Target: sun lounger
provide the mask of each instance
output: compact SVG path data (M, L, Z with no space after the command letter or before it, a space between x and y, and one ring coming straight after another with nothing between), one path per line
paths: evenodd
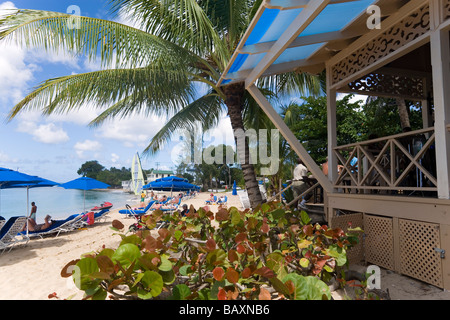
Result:
M220 198L217 202L217 204L223 206L223 207L227 207L227 200L228 200L227 196L225 196L223 202Z
M0 220L0 233L3 227L6 223L6 220Z
M119 213L122 214L126 214L131 217L133 216L146 214L157 201L153 200L151 201L150 201L146 207L142 209L132 209L127 203L126 206L127 209L125 209L119 210Z
M209 200L207 200L206 199L205 204L215 204L217 201L217 196L214 196L213 201Z
M27 218L25 216L21 216L17 217L12 217L6 221L3 227L0 231L0 250L2 250L2 254L9 247L9 251L16 245L22 243L27 243L30 238L25 235L27 234L19 235L18 234L23 228L27 221Z
M54 234L58 237L61 232L67 232L75 230L84 225L81 224L84 214L74 214L63 220L53 220L50 226L46 229L41 230L37 231L29 231L28 234L29 238L35 237L39 237L43 238L44 235ZM20 233L25 235L26 231Z

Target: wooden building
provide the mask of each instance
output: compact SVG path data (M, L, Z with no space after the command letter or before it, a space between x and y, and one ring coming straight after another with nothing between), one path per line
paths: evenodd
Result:
M446 289L450 289L450 26L450 0L264 0L218 83L222 86L243 83L322 186L326 194L325 206L328 223L333 226L361 225L365 233L361 245L350 253L352 261L363 260L369 264L374 264ZM326 69L328 108L328 144L329 173L326 177L256 86L258 79L265 76L294 71L317 74ZM423 129L338 147L336 140L336 97L339 92L398 98L417 102L422 105ZM338 176L337 164L345 166ZM350 164L355 157L356 164Z

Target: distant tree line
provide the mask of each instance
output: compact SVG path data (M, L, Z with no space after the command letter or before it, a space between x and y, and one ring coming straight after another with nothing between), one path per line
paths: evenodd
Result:
M96 160L92 160L84 163L77 172L77 174L95 179L103 182L108 184L112 187L121 187L123 181L131 179L131 169L123 167L120 169L113 167L107 169Z

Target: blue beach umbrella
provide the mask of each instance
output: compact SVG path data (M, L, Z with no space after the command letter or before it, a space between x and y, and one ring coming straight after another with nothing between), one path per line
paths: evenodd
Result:
M237 195L237 189L236 182L235 180L233 184L232 195Z
M0 168L0 189L19 188L27 188L27 212L25 216L28 216L29 208L29 189L39 187L51 187L59 184L56 182L36 176L34 176L4 168ZM28 227L27 229L27 235L28 233Z
M83 190L84 192L84 211L86 211L85 208L86 208L85 204L86 190L101 189L105 189L111 186L107 184L92 178L86 177L81 177L76 179L60 184L60 186L66 189L74 189Z
M187 191L198 190L201 188L193 184L189 183L187 179L176 177L170 177L160 178L153 181L148 184L143 186L143 189L149 190L149 189L153 190L166 191Z

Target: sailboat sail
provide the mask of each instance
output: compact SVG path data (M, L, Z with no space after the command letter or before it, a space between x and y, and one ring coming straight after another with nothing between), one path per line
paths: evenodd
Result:
M132 176L131 191L138 195L142 190L143 185L145 184L144 179L143 173L140 160L138 153L137 152L133 159L131 172Z

